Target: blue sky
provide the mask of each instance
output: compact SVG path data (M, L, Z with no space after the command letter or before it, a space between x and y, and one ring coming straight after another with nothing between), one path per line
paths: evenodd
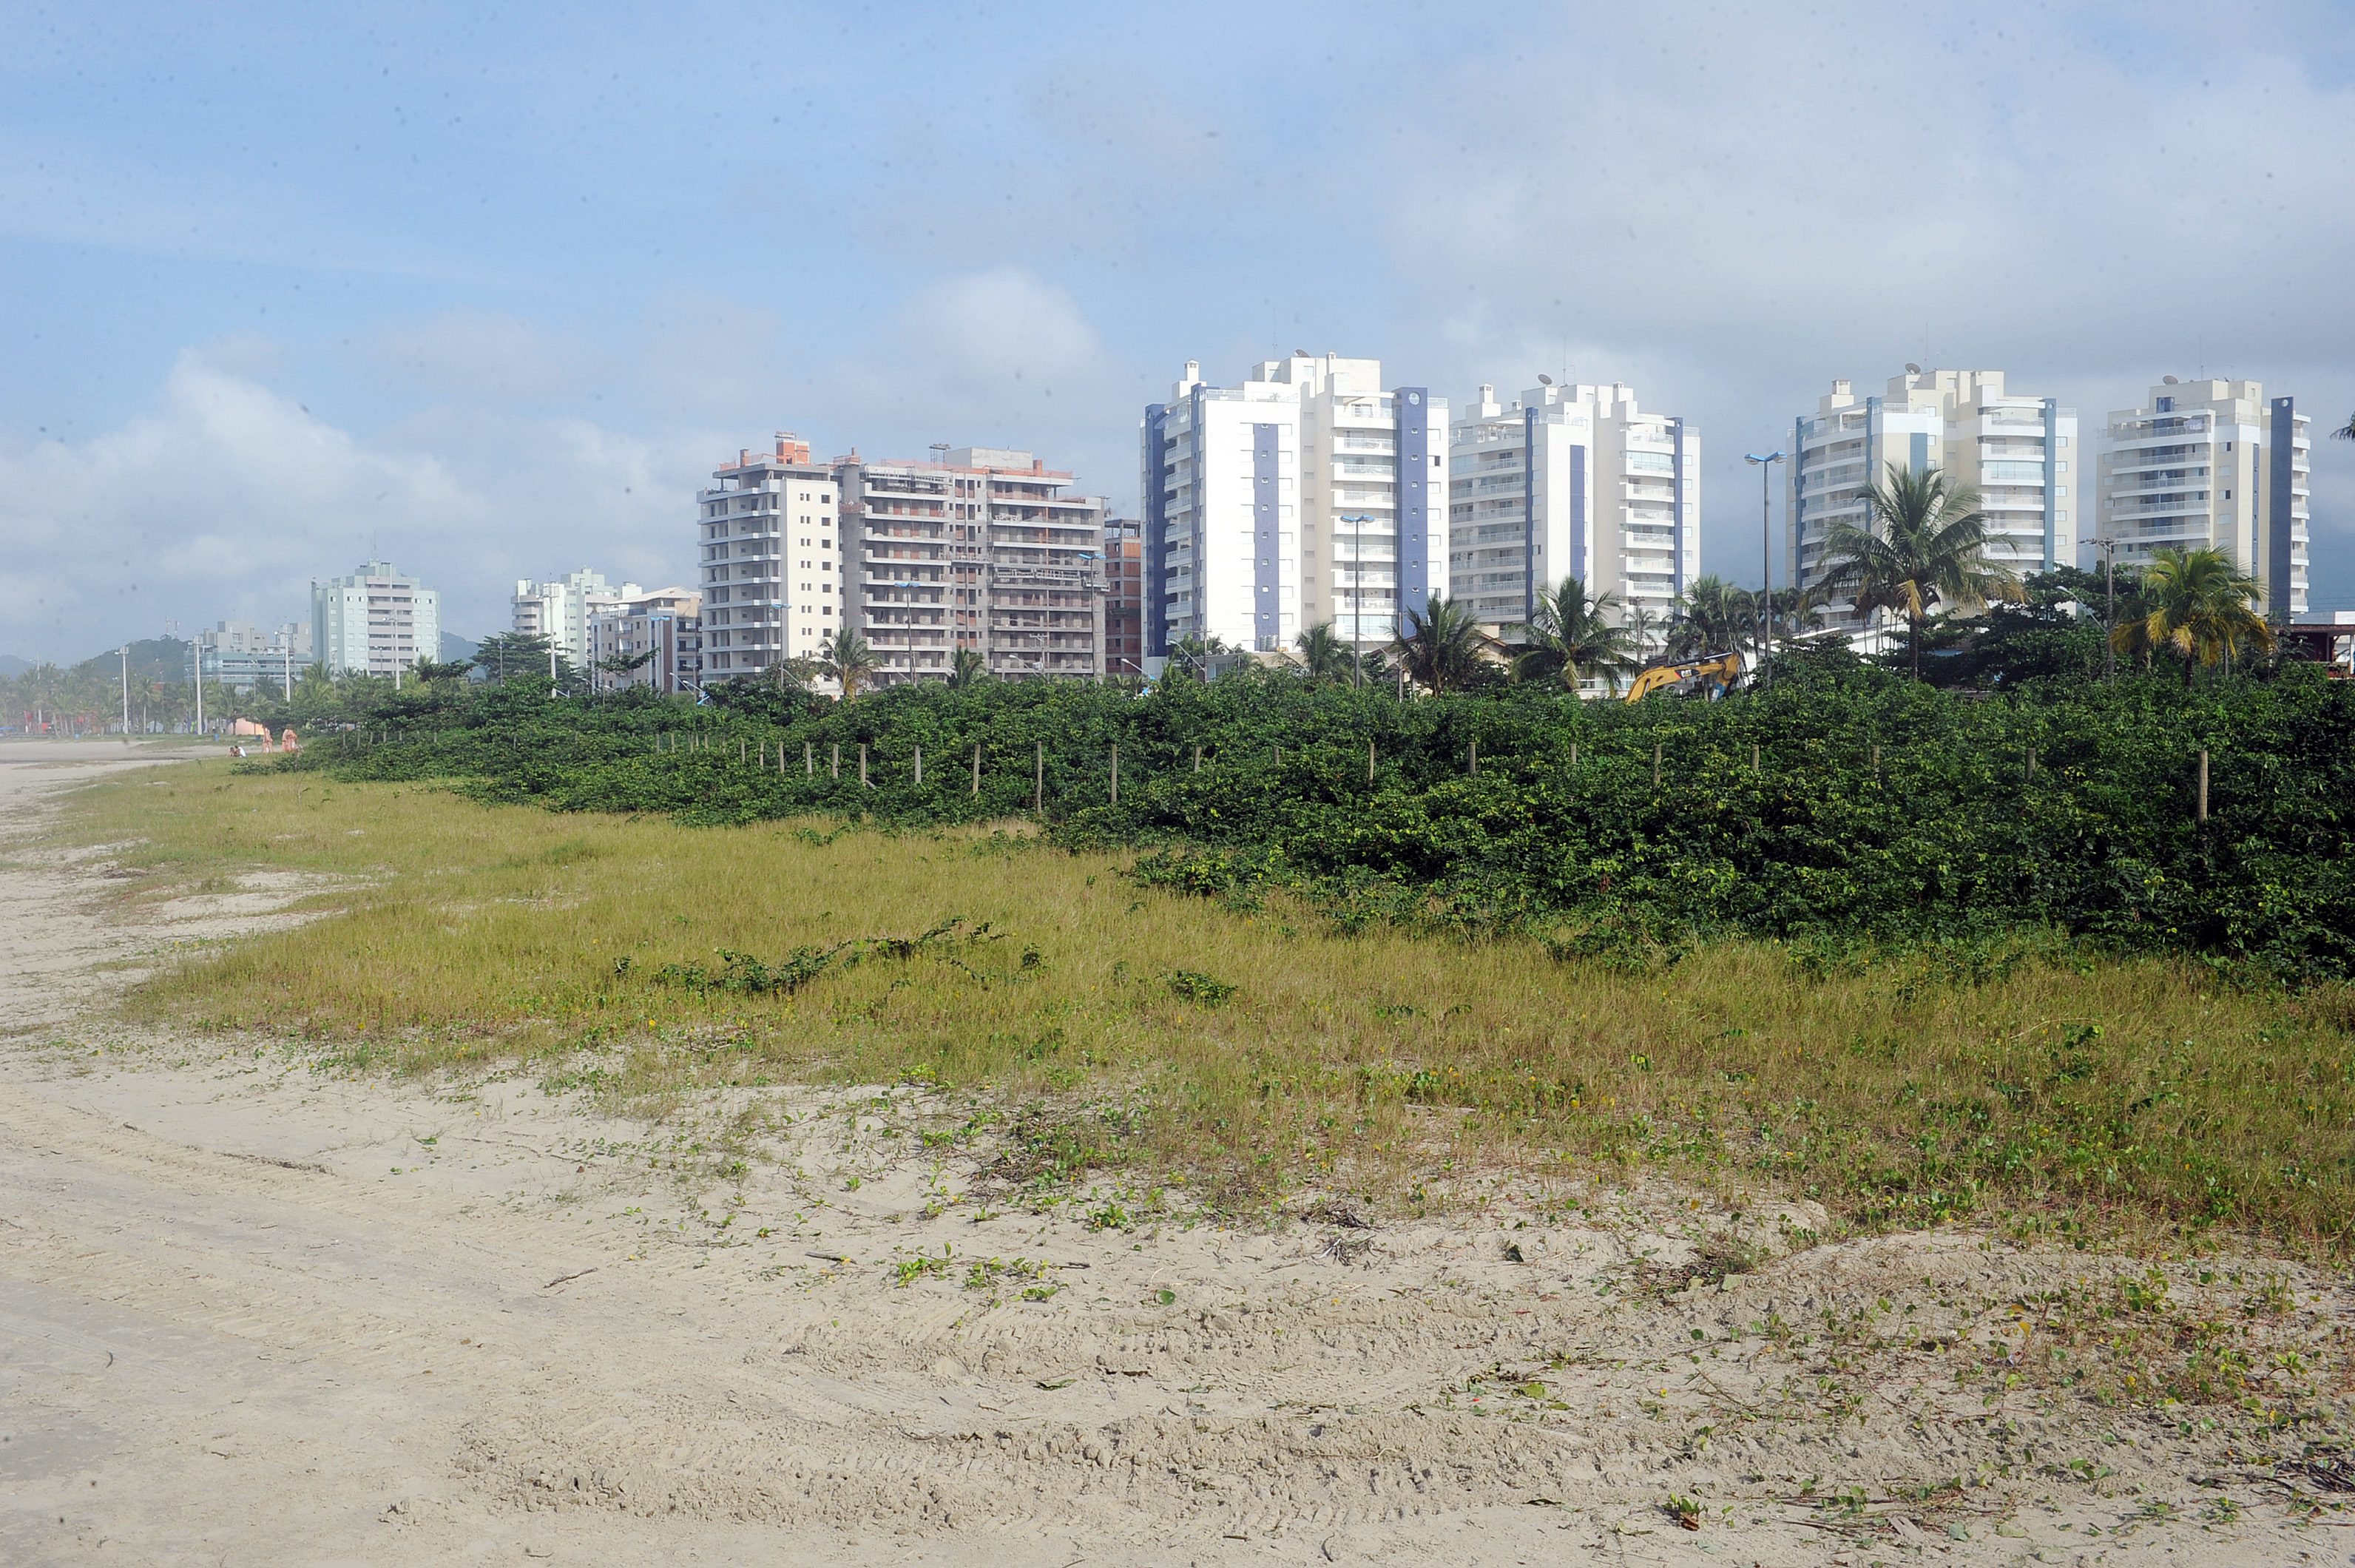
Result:
M0 652L69 658L176 624L304 614L308 583L378 551L443 591L446 625L473 635L503 624L512 579L589 566L650 583L692 579L691 491L721 455L794 429L821 450L920 455L931 442L1024 445L1133 507L1135 413L1193 357L1217 380L1293 347L1382 356L1391 377L1464 399L1483 380L1514 392L1542 371L1623 381L1704 432L1704 566L1755 581L1756 498L1740 453L1774 441L1837 375L1876 385L1908 361L2002 369L2096 421L2166 373L2256 376L2335 426L2355 407L2355 11L2290 0L2256 14L2126 3L1913 15L1881 5L1556 5L1504 12L1415 5L567 7L26 5L0 16ZM2355 607L2355 443L2317 442L2317 605Z

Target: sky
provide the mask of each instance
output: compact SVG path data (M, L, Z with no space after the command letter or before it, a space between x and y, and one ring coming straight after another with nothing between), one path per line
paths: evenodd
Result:
M2165 374L2254 377L2315 415L2315 608L2355 608L2355 443L2322 439L2355 409L2355 5L2303 0L2238 9L2152 0L1976 7L1725 4L1026 5L60 5L0 0L0 654L69 660L171 627L307 618L309 583L380 557L442 592L444 629L474 636L506 626L513 581L589 567L650 586L694 581L693 494L718 462L791 430L820 453L922 457L932 443L1027 448L1134 515L1139 413L1195 358L1214 383L1295 348L1381 357L1387 379L1466 400L1484 381L1512 396L1539 375L1620 382L1702 432L1703 569L1758 580L1759 490L1741 454L1778 444L1837 376L1876 389L1906 363L2008 371L2013 389L2074 406L2088 433Z

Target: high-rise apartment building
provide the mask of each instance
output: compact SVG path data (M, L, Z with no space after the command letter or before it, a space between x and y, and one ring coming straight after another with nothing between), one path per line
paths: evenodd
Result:
M1987 560L2023 574L2079 562L2078 539L2093 520L2084 513L2090 479L2078 442L2076 412L2053 400L2011 393L2001 371L1923 370L1909 366L1882 396L1856 397L1850 380L1836 379L1816 412L1795 422L1788 492L1788 579L1813 589L1826 575L1825 544L1836 523L1871 527L1870 488L1886 483L1890 465L1915 472L1939 467L1952 489L1973 489L1987 519Z
M1135 677L1145 676L1145 592L1142 524L1136 519L1107 519L1103 528L1104 599L1104 670L1107 677Z
M593 571L583 568L558 580L545 581L517 581L511 601L512 628L517 634L551 638L559 654L577 667L590 660L590 626L596 617L617 610L646 592L636 583L625 582L616 588Z
M313 583L312 639L315 657L330 675L358 673L394 677L421 658L439 658L440 637L438 593L383 561L369 561L349 575Z
M1142 423L1141 464L1148 651L1159 656L1186 636L1215 637L1232 646L1261 651L1286 649L1305 627L1328 621L1345 640L1376 645L1391 639L1404 615L1448 591L1448 421L1446 402L1419 387L1383 388L1380 361L1304 355L1260 363L1237 387L1215 388L1202 383L1198 362L1189 361L1168 402L1148 405Z
M224 620L212 628L197 631L192 645L203 680L220 683L241 694L261 685L290 685L296 675L314 661L313 625L290 622L266 631L251 624Z
M1579 577L1591 594L1614 594L1622 613L1641 609L1664 623L1700 570L1700 433L1678 417L1643 413L1633 390L1624 386L1546 383L1503 405L1487 384L1451 431L1448 534L1450 590L1483 622L1508 625L1531 620L1539 599L1569 576Z
M700 597L681 586L640 594L599 614L590 624L588 659L592 688L609 693L640 687L662 693L693 693L700 689L702 676ZM634 669L620 670L605 667L609 661L644 659Z
M768 454L741 450L738 462L714 470L715 485L698 492L704 676L710 680L759 675L789 659L821 657L825 640L847 622L843 606L837 540L838 485L828 467L812 461L808 444L782 432Z
M877 665L877 684L946 678L960 647L978 653L990 674L1009 677L1052 676L1092 677L1103 672L1103 499L1071 493L1071 474L1050 469L1030 453L999 449L936 447L938 461L871 461L854 453L832 464L842 499L845 545L844 600Z
M2117 563L2141 565L2158 547L2217 549L2226 552L2264 587L2265 614L2276 618L2306 613L2308 607L2310 422L2288 396L2265 399L2261 382L2207 379L2183 383L2171 376L2152 389L2148 407L2111 412L2100 464L2099 539L2115 539Z

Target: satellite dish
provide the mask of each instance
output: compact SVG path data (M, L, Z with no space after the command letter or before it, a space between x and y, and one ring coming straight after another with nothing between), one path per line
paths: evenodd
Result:
M1307 350L1296 347L1294 351L1294 357L1310 357Z
M2171 386L2179 384L2178 378L2172 375L2163 376L2163 384Z
M1908 362L1905 367L1905 370L1909 374L1918 375L1922 373L1922 367L1917 363Z
M1541 373L1537 377L1541 385L1550 386L1553 385L1552 378L1549 374Z

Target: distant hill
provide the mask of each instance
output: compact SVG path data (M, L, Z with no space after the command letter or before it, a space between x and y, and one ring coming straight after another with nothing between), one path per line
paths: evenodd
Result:
M135 679L178 682L190 679L189 642L173 637L135 640L129 645L130 675ZM118 650L109 649L85 659L74 667L77 672L86 671L109 676L120 676L123 665Z
M471 660L478 650L478 643L444 631L440 635L439 662L453 663Z
M0 678L14 678L24 674L34 667L32 661L13 656L0 655Z

